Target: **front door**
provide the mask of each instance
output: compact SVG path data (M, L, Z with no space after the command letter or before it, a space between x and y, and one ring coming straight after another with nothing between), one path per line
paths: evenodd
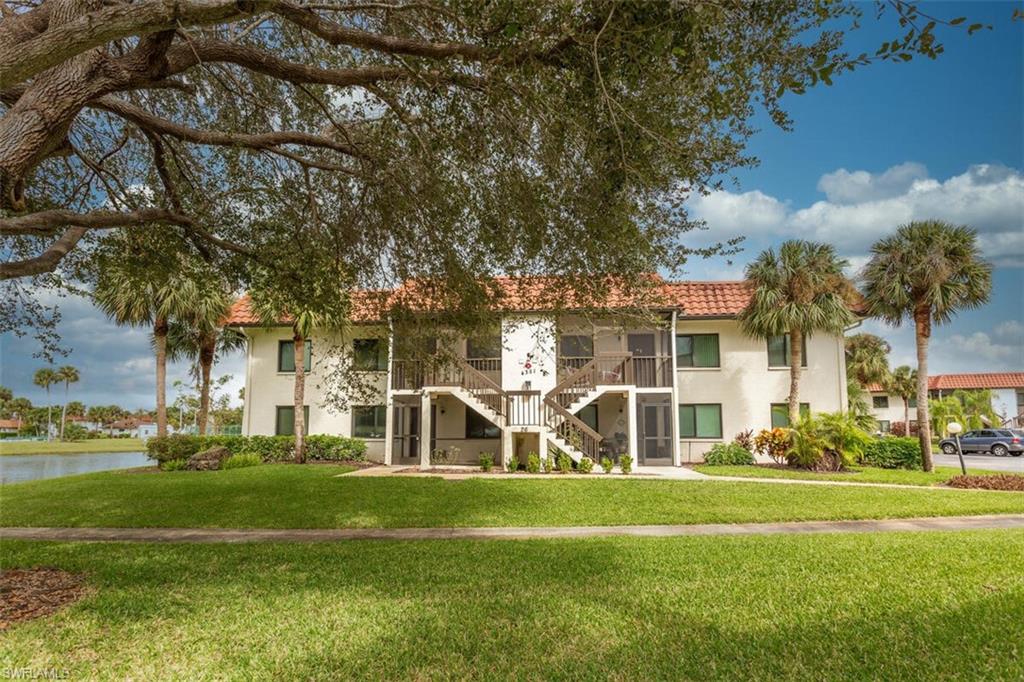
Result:
M672 463L672 450L671 427L672 412L670 398L644 397L638 403L638 456L639 464L651 464L666 465Z

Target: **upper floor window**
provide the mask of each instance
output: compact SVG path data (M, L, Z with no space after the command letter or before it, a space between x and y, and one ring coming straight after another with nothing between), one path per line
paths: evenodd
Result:
M294 341L290 340L279 341L278 354L278 372L295 372L294 349ZM311 341L306 339L304 350L304 359L303 363L305 372L311 371Z
M771 406L771 424L772 428L785 428L790 425L788 411L788 403L773 403ZM799 403L799 413L801 418L809 416L810 412L810 408L809 403Z
M588 335L561 335L559 349L561 357L586 358L592 358L594 354L593 338Z
M275 435L294 435L294 406L276 406ZM309 406L304 406L303 411L304 418L303 427L303 433L308 435L309 429Z
M492 335L478 338L468 338L466 355L467 359L497 359L501 358L501 340L500 335Z
M768 363L769 367L790 367L790 337L788 333L787 334L769 337L767 341L768 353ZM807 352L806 335L802 340L801 367L807 367Z
M676 354L678 367L720 367L719 340L719 334L690 334L690 335L676 335Z
M387 353L386 344L379 339L353 339L353 369L360 371L381 371L387 369Z
M383 404L374 406L352 406L352 433L353 437L370 438L385 438L386 408Z
M873 405L874 408L889 408L889 403L888 396L884 395L877 395L872 397Z
M917 401L916 396L912 396L907 399L907 407L912 408L916 408L917 406Z

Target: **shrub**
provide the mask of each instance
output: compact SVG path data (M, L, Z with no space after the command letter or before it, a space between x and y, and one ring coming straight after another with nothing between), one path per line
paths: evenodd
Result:
M622 474L627 475L631 473L632 469L632 457L628 455L622 455L619 459L619 464Z
M594 464L594 462L591 458L582 456L578 464L578 471L584 474L588 474L592 472Z
M548 456L542 460L542 468L545 473L552 473L554 464L553 454L549 452Z
M519 461L516 455L512 454L506 464L506 468L509 473L514 473L518 470L519 466Z
M162 465L166 462L173 460L186 460L192 455L201 450L198 437L180 434L175 434L170 436L150 438L146 443L148 457L155 460Z
M753 430L751 429L739 432L734 438L734 443L738 445L748 452L754 452L754 443Z
M290 436L223 436L213 435L203 436L180 434L174 434L169 436L150 438L146 444L149 457L159 462L174 459L186 459L197 452L216 446L226 447L232 455L247 453L258 455L263 462L291 461L294 457L294 438ZM306 458L313 461L365 460L366 444L362 439L319 434L308 436L306 440Z
M907 435L906 431L907 431L905 422L901 421L891 422L890 429L890 435L898 437L902 437Z
M1024 492L1024 476L1012 474L996 474L992 475L957 475L950 479L949 485L953 487Z
M529 452L527 458L526 470L530 473L539 473L541 466L540 456L535 452Z
M712 466L735 465L753 465L755 461L752 454L737 443L715 443L705 457L705 463Z
M481 453L479 460L479 464L481 469L485 472L489 472L493 468L494 460L493 454L489 453Z
M559 452L556 459L557 469L562 473L567 473L571 471L572 467L572 461L569 455L563 452Z
M834 452L840 457L842 466L848 466L862 461L865 449L872 439L858 424L854 416L845 412L820 414L818 426L820 434L824 441L825 449Z
M614 462L611 458L607 457L603 457L600 463L603 470L606 474L612 473L614 466Z
M876 467L890 469L921 469L921 453L919 441L915 438L907 437L884 437L871 440L865 447L863 459L865 464Z
M327 435L311 435L306 438L306 455L308 459L318 461L364 461L367 447L364 439Z
M69 422L65 424L63 439L66 441L77 441L87 439L89 436L89 432L81 425L73 422Z
M187 467L187 459L182 458L178 459L174 459L166 460L160 463L160 468L165 471L174 471L185 470Z
M793 466L813 470L820 470L828 467L823 458L826 444L821 432L819 420L813 416L803 416L788 430L790 441L786 454L787 463Z
M779 428L772 428L774 429L760 431L754 439L754 451L761 455L769 457L778 464L783 464L786 460L786 451L788 450L790 438L785 429Z
M262 459L258 454L252 453L243 453L232 455L223 461L221 468L224 470L256 466L262 464Z

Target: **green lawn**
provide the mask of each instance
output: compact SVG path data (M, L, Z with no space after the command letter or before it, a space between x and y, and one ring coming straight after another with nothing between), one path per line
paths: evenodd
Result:
M819 473L796 469L779 469L761 466L717 466L699 465L694 468L698 471L710 475L751 478L769 478L846 481L853 482L902 484L909 485L932 486L944 483L952 477L961 473L960 468L944 467L937 467L931 472L865 467L851 467L850 473ZM968 473L978 475L1007 473L968 467Z
M54 441L48 443L44 441L27 441L7 442L0 439L0 455L57 454L89 453L106 452L136 452L145 450L145 445L140 439L122 438L98 438L79 441L64 442Z
M1000 492L858 487L799 486L744 482L595 479L482 479L447 480L439 478L337 476L343 467L319 465L300 466L283 464L215 472L108 472L6 485L1 488L0 526L201 527L260 527L295 528L668 524L684 523L876 518L1024 512L1024 495Z
M1024 556L1024 531L980 531L802 536L508 541L358 542L328 545L208 545L3 543L4 566L53 566L86 573L95 591L86 600L55 615L0 632L0 668L66 669L69 679L574 679L889 679L912 680L969 679L1011 680L1024 678L1024 573L1008 558Z

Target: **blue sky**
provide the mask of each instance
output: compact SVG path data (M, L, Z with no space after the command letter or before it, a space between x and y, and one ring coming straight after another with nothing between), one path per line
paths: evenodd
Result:
M761 115L748 151L761 160L759 167L741 170L723 191L691 203L691 212L707 221L709 231L683 237L694 244L746 235L745 250L730 263L717 259L689 263L687 276L696 279L740 278L743 264L762 249L792 236L832 242L855 267L863 263L869 244L907 219L939 217L976 226L986 255L997 265L990 305L960 314L951 324L936 329L931 357L931 373L1024 369L1024 22L1010 22L1014 3L928 3L928 10L946 17L965 16L994 27L968 38L963 31L941 33L947 52L937 61L917 59L905 64L878 64L838 77L832 87L816 87L803 96L787 95L783 103L794 119L794 131L780 131ZM83 375L72 396L88 403L118 403L128 408L153 406L153 361L145 331L116 329L84 300L63 299L61 333L72 353L65 361L78 367ZM0 335L0 383L42 404L43 392L31 385L31 375L43 362L32 357L35 341ZM871 5L865 4L865 24L848 42L849 53L871 52L896 34L895 21L873 22ZM863 329L884 335L893 344L892 364L914 364L912 329L893 329L868 321ZM215 371L234 375L233 388L243 385L244 361L241 355L223 361ZM186 367L174 366L169 379L186 377Z

